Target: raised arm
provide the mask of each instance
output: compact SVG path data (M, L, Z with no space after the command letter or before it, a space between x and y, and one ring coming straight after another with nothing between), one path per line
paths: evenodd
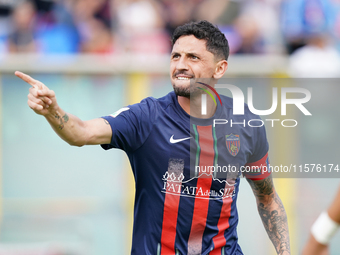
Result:
M266 231L274 246L278 255L290 255L290 244L288 226L286 213L283 205L278 195L275 190L271 174L268 177L262 180L255 180L247 179L251 187L256 198L259 213Z
M14 74L32 86L29 90L28 99L28 105L34 112L40 115L43 115L50 124L54 131L65 141L71 145L77 146L101 144L106 144L110 143L112 132L111 128L108 122L101 118L85 121L80 120L79 118L66 112L58 106L54 91L49 89L48 87L41 82L21 72L18 71Z

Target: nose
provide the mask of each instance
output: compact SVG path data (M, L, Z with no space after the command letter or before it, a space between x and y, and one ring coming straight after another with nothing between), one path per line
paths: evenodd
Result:
M182 56L178 59L177 63L176 68L178 70L188 70L188 67L186 58L183 56Z

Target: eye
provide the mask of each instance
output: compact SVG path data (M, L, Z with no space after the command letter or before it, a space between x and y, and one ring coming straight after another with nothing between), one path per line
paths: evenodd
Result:
M173 54L172 57L172 59L176 59L180 57L180 55L178 54Z
M196 56L194 55L193 55L192 54L191 59L196 60L200 59Z

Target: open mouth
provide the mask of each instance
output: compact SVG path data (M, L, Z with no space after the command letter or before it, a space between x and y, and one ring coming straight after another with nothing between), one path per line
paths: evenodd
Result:
M187 81L192 79L195 78L191 75L180 73L174 75L175 77L175 79L180 80Z
M175 77L179 80L189 80L192 78L188 77L184 77L180 76L179 77Z

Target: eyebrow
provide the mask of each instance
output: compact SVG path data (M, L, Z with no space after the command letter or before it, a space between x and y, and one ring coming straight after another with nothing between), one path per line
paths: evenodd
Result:
M187 56L196 56L200 58L203 57L201 55L195 52L190 52L186 53L183 53ZM171 56L175 55L179 54L177 55L181 55L181 54L177 52L173 52L172 51Z

